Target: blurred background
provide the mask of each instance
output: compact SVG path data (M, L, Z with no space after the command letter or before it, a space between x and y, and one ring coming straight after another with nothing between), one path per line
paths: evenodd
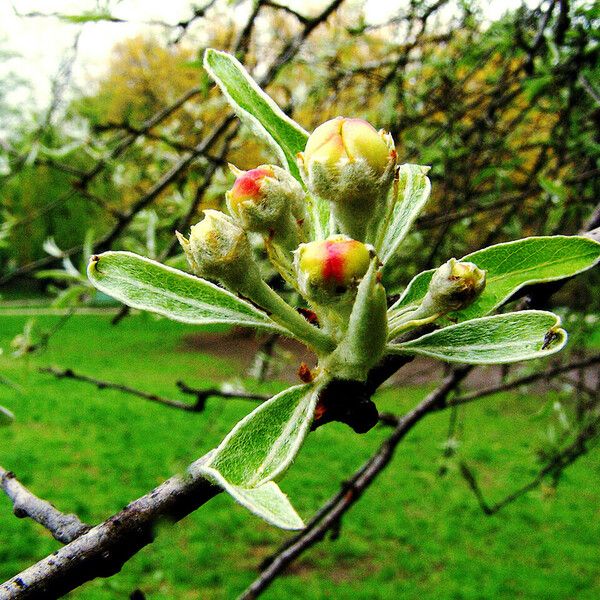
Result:
M205 208L224 207L224 194L234 181L226 163L245 169L277 159L231 116L225 100L201 66L204 48L232 51L286 112L308 130L336 115L358 116L393 133L400 161L431 165L433 196L394 263L393 276L407 283L417 272L491 244L533 235L573 234L600 226L600 6L588 1L366 0L301 1L1 0L0 5L0 289L0 404L17 415L15 425L0 431L0 463L14 471L41 496L93 523L102 519L209 450L249 408L248 401L212 398L200 414L185 413L66 375L63 370L169 397L183 398L177 379L197 389L217 386L273 392L293 378L301 356L297 347L236 331L201 330L125 310L89 287L84 268L90 253L124 248L186 269L173 231L187 232ZM339 540L327 540L303 556L264 595L268 598L597 598L600 593L600 507L598 439L598 367L594 362L527 387L519 386L433 418L410 435L397 458L344 521ZM72 595L81 598L126 598L139 589L150 598L230 598L241 592L285 536L220 497L160 537L112 579L93 582ZM314 433L283 486L303 515L311 515L386 437L382 427L361 438L336 423ZM536 301L561 313L572 338L566 351L553 361L591 361L600 349L600 270L595 269ZM58 546L47 533L12 516L9 500L0 497L0 578L8 578ZM379 408L402 414L440 380L441 366L417 361L380 394ZM499 385L552 367L538 363L476 370L465 384L470 390ZM482 491L492 505L532 482L531 489L490 516L483 512L472 489Z

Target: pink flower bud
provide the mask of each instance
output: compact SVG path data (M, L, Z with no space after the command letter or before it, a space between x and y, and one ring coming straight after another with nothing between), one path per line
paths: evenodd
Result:
M300 184L286 171L274 165L262 165L248 171L241 171L232 166L232 170L237 176L232 188L226 195L228 206L231 213L246 230L276 236L292 249L298 245L297 222L305 219L305 193Z
M367 245L339 234L326 240L315 241L300 245L295 254L295 263L300 287L307 296L318 302L325 302L329 297L333 299L346 293L349 289L354 288L367 271L370 263L371 251Z
M268 166L262 166L246 171L242 171L235 181L233 186L228 196L232 212L237 212L237 209L241 202L250 201L254 203L262 201L261 188L266 177L274 178L274 173L272 168Z

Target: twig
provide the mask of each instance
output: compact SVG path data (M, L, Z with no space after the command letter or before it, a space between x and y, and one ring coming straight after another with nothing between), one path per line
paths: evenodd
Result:
M123 384L102 380L86 375L74 372L73 369L61 369L54 367L40 367L38 371L53 375L58 378L64 378L76 380L92 384L99 389L112 389L167 406L190 412L202 412L205 408L206 400L210 397L232 398L264 401L268 399L268 395L251 393L242 391L238 392L228 391L217 388L200 389L188 387L183 381L178 381L177 385L182 392L194 396L196 401L192 404L177 400L164 397Z
M48 502L36 496L18 481L13 473L0 466L0 486L12 502L14 515L19 518L29 517L48 530L56 540L62 543L69 543L89 530L90 526L82 522L75 514L64 514Z
M471 402L482 397L501 392L517 388L521 386L530 384L541 379L548 380L559 374L582 368L586 368L594 365L600 363L600 354L596 354L585 359L548 369L544 371L521 377L515 379L498 385L485 388L476 391L452 398L447 405L451 406L455 406Z
M586 443L597 435L597 429L600 419L596 419L581 431L573 442L563 450L554 455L551 459L530 481L506 496L502 500L490 505L485 498L474 473L464 461L460 463L461 474L474 494L483 512L487 515L493 515L522 496L539 486L548 475L552 475L556 480L567 466L572 464L580 457L590 451Z

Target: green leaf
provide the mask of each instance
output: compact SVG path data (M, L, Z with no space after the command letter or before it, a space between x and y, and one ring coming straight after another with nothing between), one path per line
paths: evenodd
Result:
M204 67L219 86L239 118L270 145L278 154L282 162L297 179L301 181L296 159L297 154L305 149L308 133L280 109L277 105L254 81L240 62L229 54L212 49L207 49L204 55Z
M0 405L0 427L9 425L13 422L15 418L13 413L6 408Z
M486 315L500 306L525 285L558 280L576 275L594 266L600 259L600 243L583 236L547 236L545 237L532 237L491 246L465 256L461 260L472 262L487 272L485 290L471 306L450 315L452 319L463 321ZM391 311L412 306L418 306L425 295L434 270L421 272L413 279ZM394 288L388 289L388 293L394 293Z
M131 307L160 314L177 321L194 324L230 324L269 330L289 335L284 329L275 323L263 312L231 293L210 282L129 252L118 252L110 251L91 258L88 270L89 279L96 288Z
M287 497L275 482L271 481L254 488L245 488L231 484L216 470L206 467L201 473L221 487L240 504L262 519L273 525L285 530L297 530L305 527L304 523L291 504Z
M269 514L264 503L257 506L252 506L252 499L264 499L276 501L271 486L265 489L265 485L283 474L295 457L309 429L320 388L313 383L289 388L262 404L238 423L213 452L201 469L207 477L220 485L242 504L271 523L281 526L281 514ZM288 513L286 518L291 522L298 518L296 513ZM284 504L279 495L278 506L283 510ZM248 490L264 490L255 493Z
M400 353L419 354L438 358L446 361L471 364L495 364L508 363L548 356L560 350L567 342L567 334L560 326L560 319L553 313L542 311L524 311L475 319L438 330L411 341L400 344L390 344L387 349L392 353Z
M409 231L414 221L428 199L431 191L431 184L429 179L426 175L430 167L411 164L404 164L399 167L398 198L394 206L390 221L386 228L383 240L378 247L378 255L383 263L385 264L395 252Z
M427 293L430 282L436 269L431 269L420 273L412 279L400 297L389 310L390 313L400 310L414 307L415 308L421 303ZM388 293L392 294L396 293L393 287L388 286Z

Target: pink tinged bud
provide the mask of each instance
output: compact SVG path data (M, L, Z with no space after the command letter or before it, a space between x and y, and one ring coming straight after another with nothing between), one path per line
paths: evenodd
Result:
M229 194L229 199L233 212L240 203L245 201L260 202L262 198L261 189L263 183L266 177L274 178L274 172L272 168L268 166L263 166L243 172L237 177Z
M336 294L343 293L364 276L368 269L371 255L369 247L358 241L342 236L335 236L326 240L316 241L301 245L296 253L296 266L301 284L306 290L309 297L311 288L316 288Z
M248 171L241 171L232 166L232 170L237 176L232 188L226 195L229 210L244 229L277 238L277 242L290 251L297 247L299 240L299 222L303 222L305 215L305 193L300 183L284 170L274 165L262 165Z

